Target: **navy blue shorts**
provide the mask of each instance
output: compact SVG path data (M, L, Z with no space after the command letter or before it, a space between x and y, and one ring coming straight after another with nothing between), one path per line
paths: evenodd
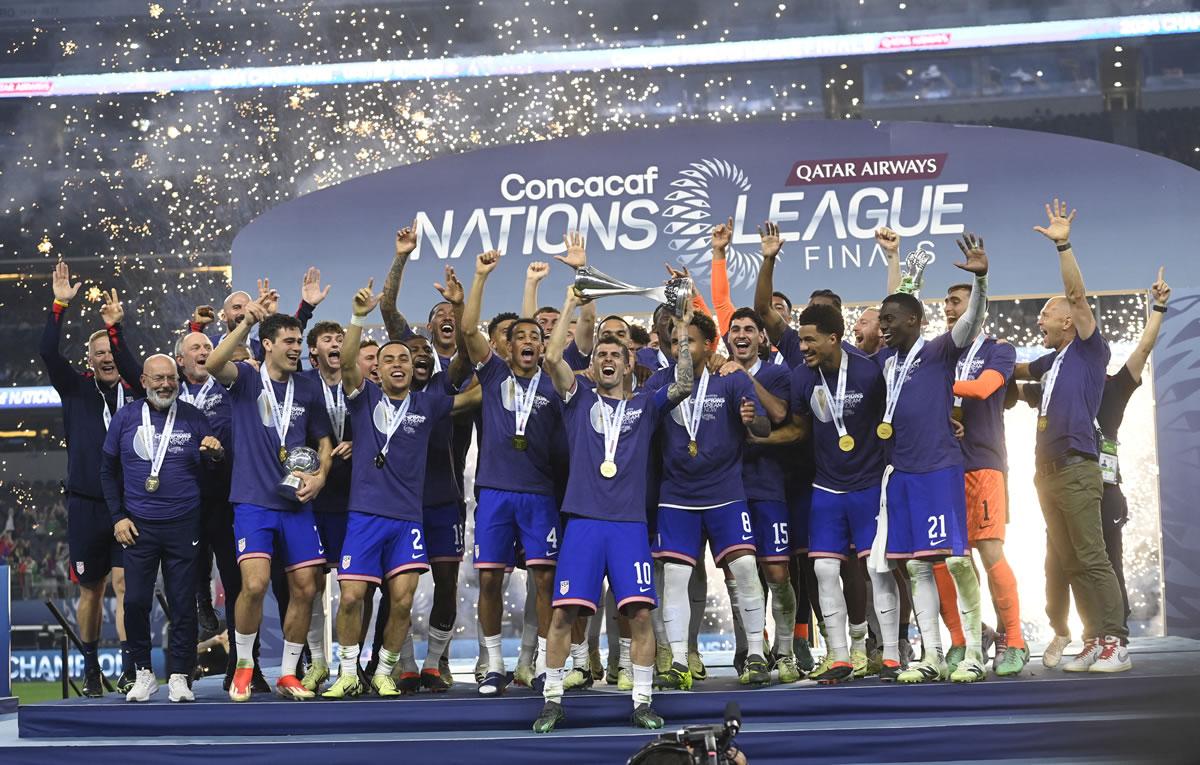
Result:
M346 533L348 513L314 512L314 517L324 551L326 568L337 568Z
M852 492L835 492L814 486L809 527L809 557L821 557L850 558L852 546L860 558L869 555L876 534L880 500L880 486L876 486Z
M402 573L422 574L430 569L425 548L424 533L420 523L352 511L348 517L346 538L340 561L338 579L366 581L378 584Z
M559 556L559 516L554 497L547 495L507 491L485 488L480 491L475 514L474 541L474 568L508 568L514 564L516 546L519 541L525 553L525 565L554 566Z
M962 466L952 466L936 471L918 474L894 471L888 479L886 492L888 523L887 554L889 558L903 558L966 555L968 548L964 472Z
M234 506L234 530L238 564L247 559L280 557L287 571L313 566L322 566L326 564L325 553L312 509L309 505L298 511L283 511L242 503Z
M654 557L677 560L694 566L701 560L703 540L705 534L709 540L715 563L719 565L728 554L741 550L755 551L755 537L749 508L744 501L737 501L715 508L700 510L689 510L665 506L659 508Z
M113 568L121 568L123 564L123 549L114 537L114 524L106 502L75 494L67 494L68 523L67 528L68 545L71 564L70 572L72 579L82 584L92 584L103 580Z
M758 559L765 561L788 561L792 554L790 539L791 530L789 526L790 511L787 503L781 501L763 500L750 500L748 504L750 510L756 545Z
M598 610L603 582L607 578L619 608L631 603L644 603L652 607L657 607L654 588L652 557L650 553L646 523L602 520L582 517L572 517L565 527L561 553L555 575L558 587L553 593L553 607L578 606L593 613Z
M811 483L789 487L787 492L789 509L789 534L791 541L793 555L803 555L807 553L810 545L809 534L813 488Z
M461 562L464 554L465 523L461 505L456 502L442 505L424 507L422 524L426 541L426 553L431 563L444 562Z

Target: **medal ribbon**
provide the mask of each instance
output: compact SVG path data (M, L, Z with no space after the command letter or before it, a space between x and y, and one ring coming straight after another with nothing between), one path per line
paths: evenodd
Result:
M597 398L600 403L600 411L603 429L604 441L604 461L615 463L615 457L621 433L621 428L627 403L627 399L623 399L614 407L610 407L597 391Z
M167 451L172 433L177 411L177 402L173 402L166 416L162 436L157 436L150 418L150 408L148 403L144 401L141 416L143 432L148 440L147 451L152 456L150 478L158 479Z
M904 384L912 366L925 343L924 338L919 338L908 354L902 367L897 362L898 355L889 358L886 364L886 381L887 385L885 411L882 422L890 424L892 422L895 410ZM896 374L897 367L900 367L898 378Z
M523 437L527 424L532 412L536 398L538 385L542 375L542 371L539 367L531 379L527 388L523 392L516 377L510 375L510 379L514 392L514 400L516 405L515 418L515 434Z
M203 411L203 406L209 392L215 383L215 379L210 375L195 395L191 394L188 389L186 380L184 381L180 389L178 398L183 401L190 404Z
M102 416L106 433L110 425L111 420L116 410L123 408L125 401L124 385L118 380L116 388L116 406L114 410L110 410L108 406L107 400L99 386L98 381L92 378L97 390L101 397L103 407Z
M836 396L831 396L823 370L818 367L821 387L829 404L830 411L839 439L847 435L847 431L844 421L844 406L849 354L842 348L839 364L839 377L836 388Z
M979 351L985 339L985 334L981 331L976 337L966 355L962 357L956 366L956 374L955 379L961 381L973 379L970 375L971 366ZM961 407L963 400L961 396L955 396L953 402L953 407Z
M347 411L342 382L338 382L333 393L328 386L322 379L321 386L325 400L325 404L337 442L342 442L344 435L344 427Z
M293 409L294 387L294 381L292 375L288 375L284 401L281 407L276 397L272 382L269 377L267 370L267 365L265 361L260 368L260 377L272 408L273 422L274 428L278 436L281 448L286 449L286 436L290 426L291 414Z
M1042 385L1043 387L1039 413L1041 417L1046 417L1048 408L1061 366L1066 353L1070 349L1070 344L1060 352L1054 361L1051 367L1042 378Z
M682 413L686 429L691 441L698 443L697 438L698 429L702 418L704 405L709 379L709 373L706 367L702 374L693 396L681 402ZM678 380L678 367L675 374Z
M386 439L379 454L386 458L393 435L402 423L410 408L412 394L410 393L397 407L393 407L390 400L385 396L383 400L386 405L385 409L386 417Z

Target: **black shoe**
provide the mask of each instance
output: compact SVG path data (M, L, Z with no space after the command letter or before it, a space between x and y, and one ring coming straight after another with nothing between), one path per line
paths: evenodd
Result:
M883 682L895 682L898 676L903 669L900 663L884 659L879 674L879 679Z
M132 688L136 680L136 675L135 671L131 669L127 669L122 672L115 684L115 690L121 694L127 694Z
M687 666L679 663L673 663L667 671L657 675L654 682L655 687L664 690L690 690L693 685L693 679Z
M735 673L739 676L743 673L746 661L747 655L746 651L742 650L743 651L736 651L733 660L733 665L735 669Z
M551 701L546 701L539 715L532 726L533 733L547 733L553 731L556 724L565 718L565 714L562 707L559 703Z
M270 694L273 692L271 686L263 675L261 667L256 663L253 669L251 684L250 688L252 693L261 693Z
M439 670L431 669L423 669L420 676L421 686L433 693L443 693L449 690L451 686L441 674Z
M849 681L853 679L853 667L851 663L844 661L839 661L832 663L826 671L818 674L810 674L809 679L817 681L820 685L830 685Z
M636 707L631 718L631 722L633 727L651 730L657 730L664 727L664 722L663 718L654 712L649 703L643 703Z
M208 640L220 633L220 622L210 599L206 598L202 599L197 599L198 640L202 642Z
M739 677L739 682L743 685L769 685L771 681L770 671L766 662L762 656L756 654L748 656L745 662L743 671Z
M102 676L99 668L86 670L85 681L82 690L82 696L89 698L98 698L103 697L105 693Z

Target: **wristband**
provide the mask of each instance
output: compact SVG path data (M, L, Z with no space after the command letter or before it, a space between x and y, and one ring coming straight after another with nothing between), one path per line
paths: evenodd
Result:
M1164 305L1160 305L1156 304L1152 306L1152 310L1161 313L1166 313L1168 308Z
M362 327L366 326L366 316L353 315L350 320L350 324L355 326Z
M1068 241L1063 243L1056 245L1056 249L1060 252L1064 252L1072 249L1072 244Z
M69 303L56 298L53 302L56 305L65 308L69 306Z

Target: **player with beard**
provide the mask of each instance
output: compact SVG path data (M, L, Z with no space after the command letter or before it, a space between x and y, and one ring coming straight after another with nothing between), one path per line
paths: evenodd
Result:
M571 463L563 513L568 517L550 638L547 642L547 678L543 694L545 703L532 729L539 733L549 732L565 717L561 703L566 659L571 631L579 611L597 611L603 579L607 576L620 608L629 619L632 631L631 654L633 669L633 726L658 730L664 722L651 708L654 644L649 612L656 604L645 514L646 472L652 436L664 414L690 395L693 379L687 332L691 327L691 305L679 325L680 379L651 393L646 386L631 395L624 384L632 356L626 347L613 339L601 338L594 350L591 369L596 389L583 384L561 357L566 341L565 325L560 323L551 339L545 365L558 395L564 400ZM579 302L570 288L561 314L571 316Z
M561 421L561 403L548 376L542 376L540 365L544 347L541 329L531 318L516 319L507 329L508 360L504 359L477 330L486 280L499 263L500 253L491 250L477 257L475 278L463 315L463 333L471 362L476 365L476 374L483 394L480 457L476 479L479 495L476 509L474 563L480 578L478 613L488 659L488 672L478 689L482 696L500 695L507 684L500 637L504 570L513 561L518 535L537 588L538 602L539 665L544 663L546 631L550 620L550 591L559 548L559 533L553 465Z
M327 297L331 284L321 288L319 268L311 267L303 275L301 292L302 298L295 315L303 329L311 319L316 308ZM254 301L247 292L238 290L230 294L223 302L220 316L224 320L225 333L217 337L215 344L222 342L246 317L249 304ZM204 305L195 309L189 322L188 331L205 333L218 318L212 306ZM258 283L259 299L269 316L277 311L278 293L269 287L269 280L261 279ZM263 358L261 342L255 329L251 327L251 332L247 337L247 344L251 350L251 357L259 361Z
M879 310L875 308L867 308L860 315L856 321L853 329L856 347L865 355L872 355L879 350L882 343L879 333Z
M757 443L751 438L744 450L742 460L742 477L752 522L759 565L771 595L775 634L773 652L780 682L789 684L802 678L793 651L796 600L790 579L788 563L791 557L789 510L785 494L786 452L775 446ZM752 308L740 308L732 313L727 339L732 358L721 373L742 372L752 380L755 392L773 426L780 426L789 420L790 379L787 367L762 362L760 351L764 327L761 318ZM736 580L727 577L726 582L736 617L739 598Z
M103 598L110 570L116 599L116 628L122 644L123 672L117 683L118 692L127 692L134 682L133 666L126 644L123 612L124 576L120 546L115 542L100 480L101 449L112 416L140 391L140 383L129 392L121 380L139 380L138 367L125 345L121 322L125 314L114 289L107 297L100 311L107 328L90 334L86 345L88 371L80 374L59 350L66 311L82 284L72 284L69 266L59 261L52 275L53 300L38 350L62 405L67 451L66 495L71 578L80 585L76 624L83 647L85 678L83 696L102 697L105 683L99 666L98 644L103 616Z
M101 480L113 523L114 537L123 547L126 572L125 616L136 681L125 697L128 702L146 701L159 689L151 664L150 612L154 601L155 583L161 566L167 604L175 617L170 622L167 668L170 702L194 701L189 679L196 661L197 627L194 603L200 526L202 459L222 460L222 448L205 416L189 403L178 401L178 376L174 360L160 353L145 360L141 381L147 400L121 408L112 418L103 446Z
M917 683L948 679L957 682L974 682L986 678L982 657L979 583L969 557L962 452L951 427L952 391L958 361L967 353L986 316L987 257L981 240L968 233L958 244L966 259L955 266L976 275L967 306L952 329L928 342L920 335L925 311L914 296L897 292L884 299L880 313L880 332L887 347L874 357L883 368L887 389L884 412L876 434L890 446L890 465L884 476L885 507L881 509L881 527L872 548L870 569L879 572L887 567L885 558L905 560L912 584L913 602L925 652L923 660L909 665L897 678L900 682ZM939 603L932 565L944 559L956 585L966 644L965 658L953 669L948 668L942 653L938 620Z
M693 679L688 662L687 639L690 616L688 582L702 555L702 539L707 534L716 564L725 566L737 582L738 606L748 639L748 659L739 680L744 684L765 684L771 680L763 654L764 596L754 559L754 533L741 475L742 445L747 431L762 438L770 434L770 423L755 392L754 384L746 375L711 376L707 366L717 329L709 317L699 314L692 317L688 330L693 376L697 378L694 396L683 401L662 430L663 478L660 487L654 557L664 559L664 625L672 654L672 666L656 678L660 688L690 689ZM679 366L655 373L645 385L654 391L680 379ZM672 349L677 359L682 358L681 342Z
M237 666L229 694L234 701L249 701L253 664L250 658L261 620L263 598L270 578L271 558L281 557L288 576L289 602L283 625L284 644L281 673L275 689L281 696L301 701L316 696L294 675L307 634L317 578L326 561L310 503L323 488L331 464L333 447L323 393L315 382L297 374L302 344L300 322L293 317L267 313L263 300L248 304L246 317L209 355L206 366L212 376L229 387L233 416L233 450L237 457L233 466L230 500L234 505L234 528L243 585L235 607ZM317 443L320 463L316 473L292 472L300 483L293 502L276 489L290 450ZM236 347L244 345L251 328L258 323L265 357L259 369L244 362L228 362Z

